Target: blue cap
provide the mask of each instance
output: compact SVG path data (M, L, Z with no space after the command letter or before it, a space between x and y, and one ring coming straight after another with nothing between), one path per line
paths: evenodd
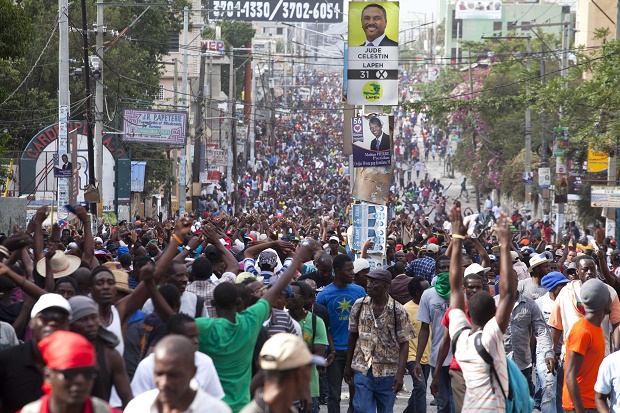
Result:
M130 252L129 248L125 246L121 246L117 248L117 253L119 256L125 254L129 254Z
M293 297L294 294L292 288L290 284L285 286L281 293L282 295L286 295L289 298ZM277 280L270 282L272 289L275 284L276 284Z
M549 273L542 278L541 283L549 292L554 289L559 285L569 283L569 281L562 273L555 271Z

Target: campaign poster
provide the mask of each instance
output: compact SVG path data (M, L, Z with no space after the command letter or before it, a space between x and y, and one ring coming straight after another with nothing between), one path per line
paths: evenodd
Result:
M393 117L387 116L374 116L367 118L358 116L351 119L351 129L353 156L354 167L389 167L391 164Z
M546 189L550 188L551 184L551 168L547 167L540 167L542 168L538 168L538 176L539 188L544 189Z
M398 86L399 52L398 42L399 26L399 2L349 2L348 27L347 78L347 102L352 105L398 105Z
M360 204L355 204L353 207L353 238L352 247L354 250L361 251L363 244L369 239L373 240L373 245L367 252L371 254L375 253L384 254L385 250L387 232L386 228L388 217L388 207L382 205Z
M564 157L565 152L569 145L569 141L568 128L564 127L554 127L553 144L553 157Z

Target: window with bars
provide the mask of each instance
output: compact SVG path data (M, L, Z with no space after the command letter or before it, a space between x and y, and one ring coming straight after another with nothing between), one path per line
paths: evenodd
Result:
M164 85L159 84L161 85L159 85L158 99L159 101L163 101L165 99L164 90Z

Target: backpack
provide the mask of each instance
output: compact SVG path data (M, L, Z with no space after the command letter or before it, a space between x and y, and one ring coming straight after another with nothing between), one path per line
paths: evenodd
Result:
M510 358L506 357L509 387L507 397L502 385L497 372L495 369L492 357L484 347L481 340L482 332L477 332L474 338L474 342L476 350L480 357L490 366L491 384L494 378L498 383L506 402L506 413L532 413L534 406L534 400L530 397L529 388L527 380L516 364ZM461 333L466 329L471 329L471 327L465 327L456 332L452 340L452 352L454 356L456 348L456 343Z

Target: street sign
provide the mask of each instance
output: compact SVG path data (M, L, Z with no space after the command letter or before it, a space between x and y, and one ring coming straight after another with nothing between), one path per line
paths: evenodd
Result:
M620 208L620 186L591 186L591 206L595 207Z
M346 95L347 103L353 105L398 105L398 71L399 67L398 32L399 2L378 2L369 4L364 2L350 2L349 9L347 67L347 90Z
M209 5L209 18L216 20L233 20L259 22L287 22L294 23L305 22L338 23L343 21L343 0L309 0L293 1L271 0L238 0L234 1L226 0L210 0Z

